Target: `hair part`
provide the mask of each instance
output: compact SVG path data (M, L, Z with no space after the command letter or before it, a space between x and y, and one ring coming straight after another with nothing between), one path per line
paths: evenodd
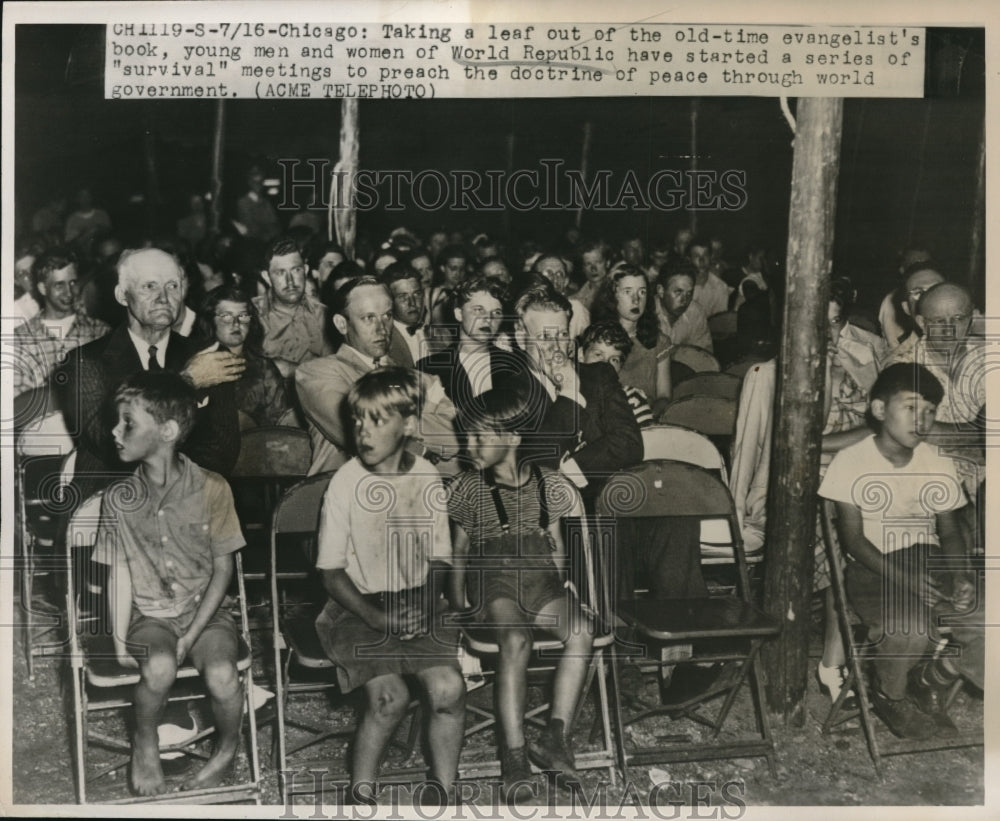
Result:
M418 416L423 403L423 391L418 372L397 365L374 370L360 377L354 384L348 394L347 403L354 417L359 418L367 415L384 416L394 412L405 418Z
M896 394L910 392L920 395L924 400L937 406L942 402L944 395L943 387L937 378L925 367L916 363L896 363L885 368L878 376L869 394L870 402L878 401L887 402Z
M115 403L139 401L159 425L172 420L179 426L175 446L183 443L194 427L197 404L197 395L193 388L178 374L171 371L141 371L131 376L122 383L115 393Z
M619 351L626 360L632 349L633 344L627 333L618 321L606 320L588 326L579 337L579 348L585 352L592 345L603 343Z

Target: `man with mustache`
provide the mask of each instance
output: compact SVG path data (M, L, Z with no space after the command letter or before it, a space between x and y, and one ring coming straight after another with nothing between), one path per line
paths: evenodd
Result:
M313 457L309 475L337 469L349 459L354 447L345 399L354 383L363 375L377 368L395 365L389 354L393 318L392 299L386 285L374 277L364 276L347 282L336 292L332 307L332 322L344 340L337 353L305 362L296 370L295 379L298 397L307 422L312 444ZM435 461L456 456L458 447L454 429L455 407L446 395L439 380L425 374L422 378L424 397L413 446L418 454Z
M265 252L261 277L267 286L267 294L253 298L264 330L263 354L274 360L284 377L290 378L301 363L332 352L324 335L325 309L322 303L306 293L307 267L295 242L289 238L279 238L273 242Z

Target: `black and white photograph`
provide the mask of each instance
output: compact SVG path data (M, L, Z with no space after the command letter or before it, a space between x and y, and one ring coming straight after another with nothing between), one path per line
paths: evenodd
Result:
M986 205L995 203L997 171L986 159L994 135L1000 20L986 2L747 6L723 3L237 2L5 3L3 26L3 243L0 642L0 809L4 814L344 818L764 818L888 807L908 818L987 817L995 805L986 628L996 521L988 515L991 362L1000 362Z

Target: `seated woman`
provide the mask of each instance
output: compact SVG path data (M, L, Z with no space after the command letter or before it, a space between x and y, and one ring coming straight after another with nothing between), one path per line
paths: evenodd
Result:
M592 320L594 324L608 320L617 321L627 333L634 346L619 374L622 383L639 389L648 397L655 419L671 395L670 361L667 352L669 345L666 339L660 336L654 303L648 293L648 281L640 269L628 264L618 264L599 287L592 306Z
M260 352L263 330L250 296L234 285L222 285L208 293L199 312L196 332L202 345L209 350L225 350L245 358L246 369L235 385L236 398L238 410L247 415L258 426L270 426L284 424L298 425L287 385L275 363Z

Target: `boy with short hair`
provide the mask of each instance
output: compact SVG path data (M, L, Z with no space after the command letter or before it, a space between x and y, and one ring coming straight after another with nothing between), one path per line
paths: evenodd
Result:
M603 361L612 365L618 376L633 347L632 342L624 328L617 322L611 320L590 325L579 337L580 361L586 364ZM622 386L631 409L640 428L651 427L655 421L646 394L638 388L623 384Z
M222 477L197 465L177 450L194 425L196 394L179 375L166 371L143 371L127 379L116 393L117 422L111 434L123 462L139 462L136 472L113 485L105 492L94 560L110 566L108 586L116 655L121 666L140 668L141 678L134 691L135 723L130 783L137 795L154 795L167 790L158 753L157 727L179 667L187 658L198 669L210 696L218 736L212 757L186 785L189 790L217 786L225 777L239 744L243 699L237 664L239 637L233 618L221 605L233 573L233 553L245 545L228 485Z
M375 783L382 755L411 701L404 675L414 677L426 695L432 777L441 791L451 790L463 738L465 686L457 658L457 629L442 624L440 598L446 569L451 563L451 541L440 476L432 464L405 447L417 430L420 404L420 375L399 366L371 371L358 379L346 398L354 420L356 455L335 473L324 496L318 535L317 567L330 598L315 623L320 643L336 667L342 692L364 687L365 707L352 748L352 796L370 803L377 790Z
M877 433L839 452L830 465L818 493L836 504L838 537L850 558L845 571L847 597L868 629L870 639L875 642L874 681L871 691L874 709L895 734L909 739L956 733L944 710L941 691L950 681L931 675L939 670L939 663L919 664L939 640L934 619L942 613L969 610L976 595L957 512L967 503L952 460L941 455L924 441L930 433L942 394L941 384L929 371L919 365L897 364L883 370L870 391L870 411ZM975 670L977 652L973 641L966 645L959 667ZM947 568L932 575L928 569L931 557ZM958 677L958 668L952 667L951 681Z

